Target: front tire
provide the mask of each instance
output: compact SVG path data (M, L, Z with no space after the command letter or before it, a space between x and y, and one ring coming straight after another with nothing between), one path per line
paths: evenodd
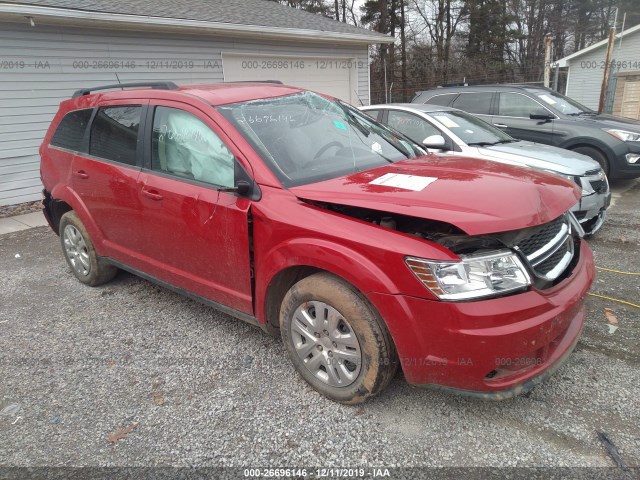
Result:
M63 252L66 260L73 273L80 282L90 286L97 286L107 282L114 278L117 273L117 268L108 264L98 256L91 240L82 222L74 211L69 211L62 216L59 227L60 237Z
M347 404L358 404L381 392L392 379L397 367L397 355L391 337L379 315L362 294L350 284L328 273L318 273L302 279L291 288L284 297L280 312L280 323L281 335L291 360L299 374L316 390L332 400Z
M588 156L599 163L603 170L606 175L609 176L609 163L605 155L601 151L597 149L592 147L585 146L573 149L574 152Z

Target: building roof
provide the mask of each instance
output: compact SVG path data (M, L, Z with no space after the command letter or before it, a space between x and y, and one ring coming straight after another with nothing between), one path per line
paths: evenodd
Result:
M195 29L201 31L236 33L247 36L278 37L297 37L299 41L315 40L351 42L375 44L393 42L393 38L383 34L337 21L326 17L265 0L159 0L38 0L0 1L0 17L14 15L14 20L27 16L43 20L55 20L59 23L71 20L93 23L129 25L133 24L142 27Z
M560 68L568 67L570 62L574 59L587 53L600 48L606 47L608 43L608 38L607 38L590 46L578 51L555 62ZM615 37L616 40L623 38L640 30L640 24L636 25L636 26L626 29L622 32L617 33Z

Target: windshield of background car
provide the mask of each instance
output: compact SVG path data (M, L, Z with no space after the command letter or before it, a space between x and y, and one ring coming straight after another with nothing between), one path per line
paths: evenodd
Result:
M332 100L311 92L303 92L274 98L256 100L220 106L218 110L244 137L260 155L285 187L296 186L334 178L411 158L424 154L416 145L374 121L369 117L343 102Z
M576 115L585 112L591 112L591 109L563 95L553 92L536 90L538 91L530 91L545 104L555 110L566 115Z
M472 115L465 112L453 111L440 111L438 112L430 112L431 117L439 122L464 142L468 145L506 143L514 140L513 138L495 127Z

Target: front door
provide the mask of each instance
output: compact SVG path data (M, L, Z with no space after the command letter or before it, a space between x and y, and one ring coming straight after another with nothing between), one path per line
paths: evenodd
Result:
M530 113L542 110L552 114L539 103L525 95L518 93L498 93L497 114L492 119L493 124L515 138L524 140L552 145L553 141L554 120L540 120L530 119Z
M148 144L147 163L138 180L138 188L144 214L146 270L152 275L189 292L249 314L253 313L251 282L249 231L249 211L251 200L220 189L233 187L240 167L236 158L239 153L211 119L197 108L177 102L162 102L150 106L152 127Z

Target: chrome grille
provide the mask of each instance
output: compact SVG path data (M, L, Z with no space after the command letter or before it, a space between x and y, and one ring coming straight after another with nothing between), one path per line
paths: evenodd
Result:
M574 245L571 224L566 216L562 216L557 219L542 226L529 236L518 243L517 247L525 256L534 273L542 279L552 281L558 278L565 270L572 260L574 253Z

